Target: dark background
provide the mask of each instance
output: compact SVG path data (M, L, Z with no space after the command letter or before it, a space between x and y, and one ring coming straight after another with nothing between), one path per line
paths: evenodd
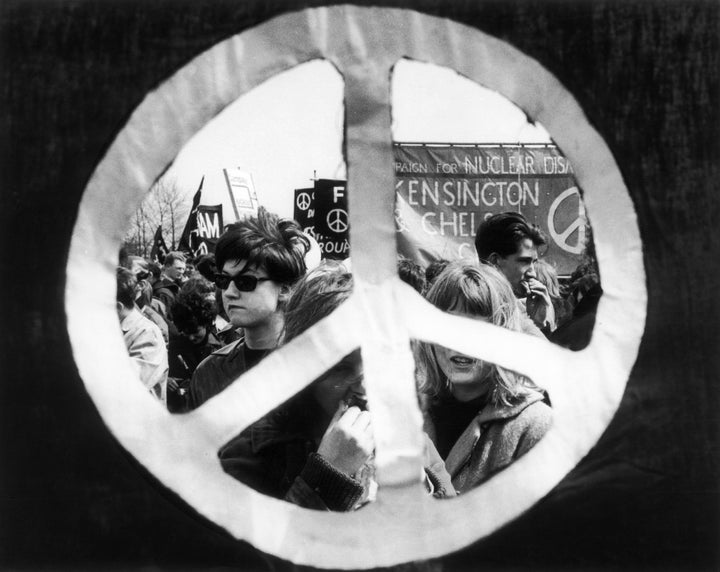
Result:
M649 303L646 333L619 412L594 451L545 499L522 518L475 546L445 559L449 570L504 569L715 569L719 568L720 510L720 334L719 132L720 8L719 2L502 2L421 0L383 3L450 17L507 41L545 66L573 93L614 154L636 207L645 250ZM78 376L71 355L63 311L64 269L77 207L91 172L142 97L199 53L226 38L282 12L324 2L274 1L61 1L4 1L0 8L0 208L2 288L0 358L0 568L60 569L135 568L260 568L263 562L255 551L199 517L138 466L105 429Z

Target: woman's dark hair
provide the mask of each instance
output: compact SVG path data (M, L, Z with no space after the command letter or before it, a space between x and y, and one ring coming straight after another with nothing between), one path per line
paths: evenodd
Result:
M200 327L209 327L213 322L217 314L214 298L214 291L209 295L200 289L187 289L183 288L172 305L172 312L174 324L180 332L195 332Z
M271 279L281 284L292 284L305 274L306 267L304 258L310 247L310 243L297 222L279 217L260 206L257 215L229 225L218 241L215 251L215 260L218 271L222 271L225 263L246 260L248 268L263 267Z

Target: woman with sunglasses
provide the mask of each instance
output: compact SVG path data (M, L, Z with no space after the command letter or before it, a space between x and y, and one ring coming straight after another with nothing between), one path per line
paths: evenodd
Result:
M552 412L542 391L529 379L495 365L448 348L423 342L417 345L417 370L426 418L426 427L445 463L455 488L461 494L481 483L531 449L551 426ZM492 266L453 261L436 279L426 296L433 305L446 312L483 321L518 332L523 332L523 319L508 281Z
M219 393L243 373L254 366L276 347L284 322L284 306L289 296L292 285L306 273L304 257L309 247L308 241L296 221L281 219L260 206L257 215L228 226L216 244L215 259L218 272L215 277L215 285L222 293L223 307L233 327L243 329L244 338L214 352L202 362L193 375L190 385L189 406L192 410Z
M357 509L373 499L375 489L373 457L374 445L371 414L366 407L360 351L355 349L301 392L251 426L220 450L219 454L224 470L239 480L265 494L306 507L321 510L347 511ZM341 263L326 262L299 282L287 304L283 343L287 343L328 315L352 294L352 276ZM425 462L425 481L428 491L438 496L455 495L450 479L436 450L428 438Z

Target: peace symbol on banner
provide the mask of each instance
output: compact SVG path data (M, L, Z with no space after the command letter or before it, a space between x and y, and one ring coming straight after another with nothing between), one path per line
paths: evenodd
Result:
M298 563L337 568L371 568L442 555L468 545L520 515L555 486L592 447L615 413L644 330L646 296L641 244L633 207L611 154L571 96L545 69L507 44L461 24L404 10L338 6L307 10L281 16L220 43L185 66L141 103L96 169L82 198L68 258L66 296L68 331L78 369L88 391L113 435L151 472L201 514L264 551ZM237 98L275 74L319 57L330 60L345 78L346 135L350 229L355 287L352 297L327 318L268 357L221 393L190 414L174 417L144 391L127 357L114 308L117 252L130 217L153 182L197 131ZM542 122L576 168L592 221L606 296L601 301L593 340L583 352L571 353L537 339L439 312L396 277L393 164L390 103L392 66L404 56L448 67L510 99L535 120ZM353 513L313 512L257 493L223 473L216 452L232 436L293 395L352 350L361 347L366 386L376 439L378 500ZM409 339L438 343L524 374L549 391L554 407L554 426L531 452L471 493L455 499L437 500L425 494L420 483L422 460L421 416L417 403Z
M296 201L297 206L300 210L305 211L309 208L311 203L311 198L308 192L303 192L298 194Z
M574 186L566 190L556 197L549 209L548 215L547 226L550 234L555 243L561 248L567 252L574 254L581 254L585 244L586 217L578 188ZM565 229L558 229L556 218L556 214L562 208L569 211L571 223L566 224ZM576 233L576 240L572 244L569 239ZM575 201L576 205L574 209L570 205L571 201Z
M347 212L343 209L332 209L328 214L326 218L329 229L337 233L342 233L348 230L348 217Z

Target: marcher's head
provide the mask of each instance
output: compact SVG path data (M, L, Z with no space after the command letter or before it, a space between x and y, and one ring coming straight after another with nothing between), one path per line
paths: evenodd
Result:
M148 281L152 284L160 280L162 272L162 267L157 263L152 261L148 263L148 270L150 274L148 277Z
M213 253L199 256L195 261L195 266L199 274L209 281L214 281L215 274L217 274L217 269L215 261L215 257Z
M450 261L445 259L441 259L430 263L425 270L426 288L428 289L431 287L435 280L447 266Z
M529 223L522 214L515 212L506 212L491 216L478 227L475 240L475 245L480 261L494 265L502 272L510 283L516 295L521 295L525 293L521 283L535 277L535 269L534 265L538 258L538 248L545 245L546 241L539 228Z
M186 269L186 257L180 252L170 252L165 256L163 272L168 279L179 283L183 280Z
M522 317L514 296L507 281L496 269L490 266L458 261L450 263L438 277L427 293L427 299L436 307L449 313L481 320L497 326L521 332ZM520 376L491 364L448 348L423 342L417 345L418 369L421 392L435 398L448 392L465 401L486 395L491 402L498 404L510 404L522 383Z
M213 290L206 288L201 279L190 279L197 282L192 286L184 285L172 306L173 321L180 334L196 345L202 344L207 338L209 330L217 314L214 298Z
M400 279L414 288L418 292L422 294L424 292L426 283L425 272L422 266L407 258L402 256L398 258L397 264L397 268Z
M116 280L117 284L116 297L116 301L118 305L118 311L129 310L133 309L137 292L137 280L131 271L126 268L118 267L116 271Z
M217 270L216 284L223 292L223 304L232 324L237 327L250 328L264 323L277 312L282 310L292 286L306 271L304 256L310 244L296 221L282 219L261 207L256 215L228 226L218 241L215 252Z
M545 260L540 258L535 265L535 270L538 280L545 285L551 298L556 299L561 298L561 291L557 273L554 266Z
M353 285L352 276L342 264L326 261L306 275L296 286L286 305L285 312L285 324L283 343L289 342L327 316L351 295ZM314 398L328 416L332 416L342 400L354 396L362 399L365 393L362 384L362 365L359 349L346 356L337 364L314 381L310 389Z

